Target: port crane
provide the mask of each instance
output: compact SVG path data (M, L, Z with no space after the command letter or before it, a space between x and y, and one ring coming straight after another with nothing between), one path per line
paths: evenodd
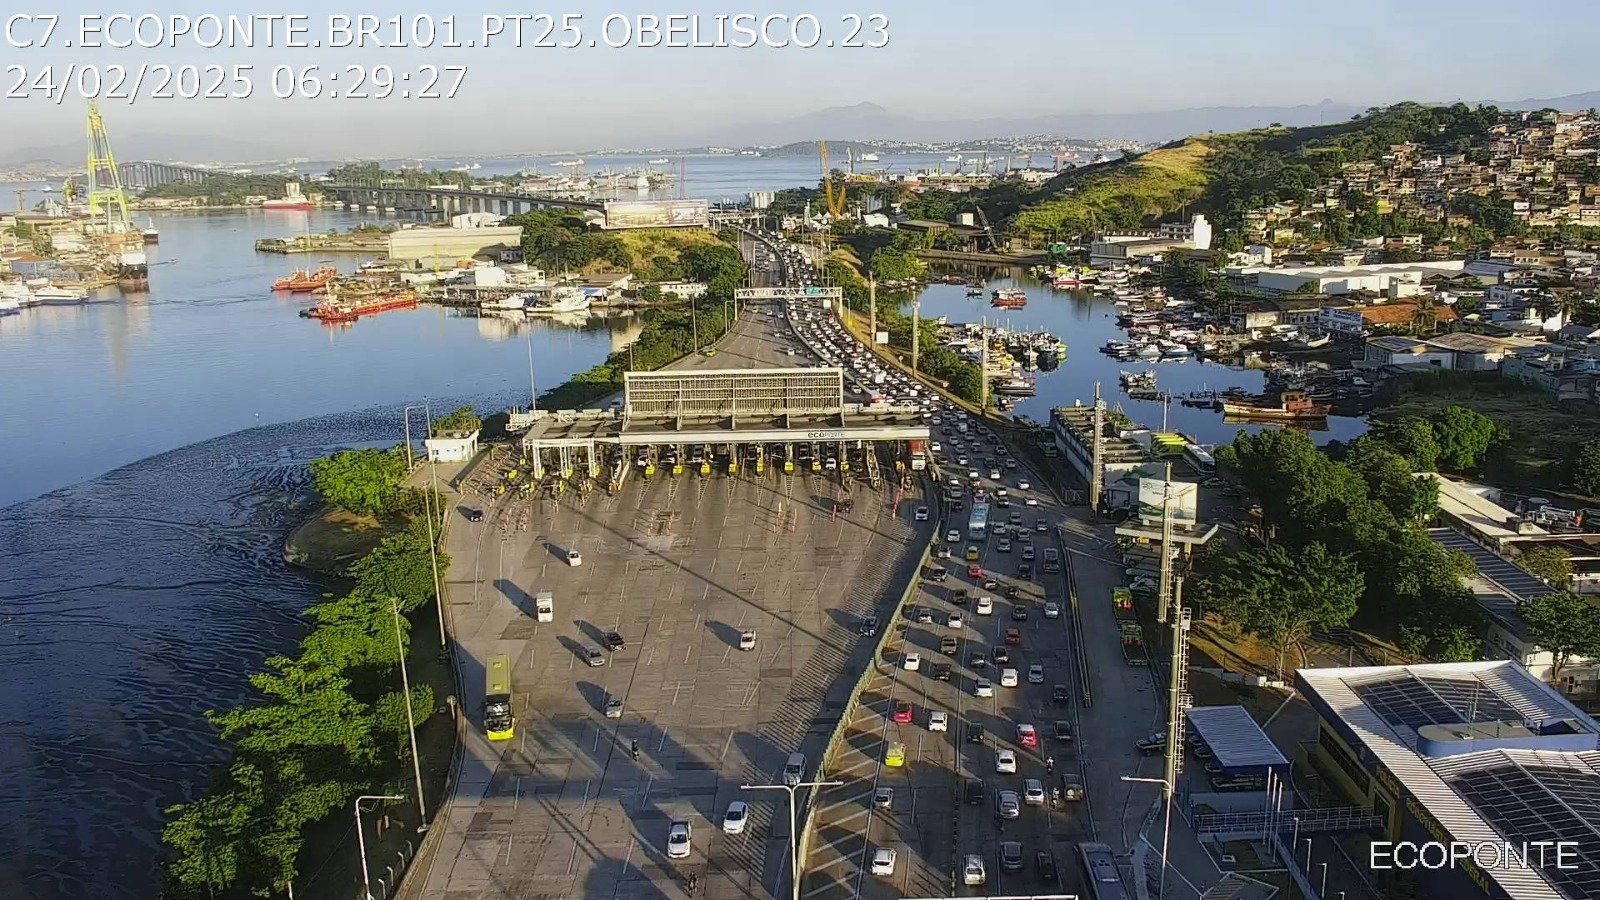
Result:
M826 140L818 141L822 178L822 191L826 209L832 218L836 220L842 218L844 214L846 193L844 184L840 184L835 192L833 184Z
M100 226L110 268L121 287L142 290L148 285L148 263L141 232L133 226L129 215L127 198L98 104L91 99L88 104L87 133L87 202L89 215L101 220Z

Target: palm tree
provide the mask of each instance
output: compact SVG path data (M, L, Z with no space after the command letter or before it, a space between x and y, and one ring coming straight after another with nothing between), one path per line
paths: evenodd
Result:
M1416 334L1433 333L1437 327L1437 312L1435 308L1432 295L1424 294L1418 297L1417 307L1412 316L1411 327Z

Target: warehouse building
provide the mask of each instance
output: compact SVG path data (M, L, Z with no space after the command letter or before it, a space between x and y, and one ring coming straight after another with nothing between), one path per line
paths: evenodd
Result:
M1576 706L1513 661L1299 670L1296 685L1317 715L1317 739L1308 751L1320 778L1382 822L1357 860L1369 880L1391 896L1410 882L1429 900L1574 900L1600 897L1600 728ZM1474 856L1439 865L1403 865L1418 851L1434 862L1439 849L1471 848ZM1533 842L1556 842L1545 850L1529 849Z

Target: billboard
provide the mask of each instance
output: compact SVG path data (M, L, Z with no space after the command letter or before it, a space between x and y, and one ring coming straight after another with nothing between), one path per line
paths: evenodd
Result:
M604 203L605 229L613 229L679 227L707 227L709 223L709 203L705 200L665 200L661 201L608 201Z
M1180 526L1196 524L1198 509L1198 485L1194 483L1174 481L1169 482L1153 478L1142 478L1139 482L1138 507L1137 517L1148 524L1159 524L1162 518L1164 504L1170 514L1173 524Z

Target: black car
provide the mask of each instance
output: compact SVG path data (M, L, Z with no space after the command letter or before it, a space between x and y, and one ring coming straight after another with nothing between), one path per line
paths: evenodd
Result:
M941 566L932 566L929 570L928 577L931 581L938 582L943 582L948 577L949 573L945 567Z
M1020 578L1031 579L1033 572L1033 567L1031 563L1027 562L1023 562L1018 567L1017 573Z
M916 611L914 617L916 622L923 624L930 624L934 621L933 610L923 607L919 607Z
M1011 504L1009 497L999 497L996 501L996 506L999 508L1009 508Z
M1058 684L1053 686L1052 691L1052 701L1059 703L1065 703L1069 702L1069 692L1066 685Z
M1010 662L1010 656L1006 647L1002 646L994 646L991 652L991 659L997 665L1004 665Z
M985 736L985 731L984 726L978 723L969 723L967 727L967 740L969 743L980 744L984 742Z
M1052 726L1052 735L1057 741L1068 742L1073 740L1073 734L1071 724L1063 720L1056 720Z
M940 663L931 665L930 674L937 680L947 682L951 681L952 675L952 669L949 664Z
M1011 617L1013 621L1026 621L1028 617L1027 609L1025 605L1019 604L1014 604L1011 609Z
M1054 883L1059 880L1058 872L1052 856L1048 851L1039 851L1035 857L1038 874L1042 881Z
M957 513L963 512L965 509L965 504L963 500L959 499L955 499L950 503L952 512Z
M480 521L485 517L481 509L466 508L462 510L467 521L476 522Z
M986 667L988 663L986 656L981 651L970 654L969 661L970 667L976 670L982 669Z
M614 631L605 633L604 642L606 649L614 652L625 650L625 642L622 636L617 632Z
M868 618L862 620L858 625L857 630L860 635L866 637L875 637L878 633L878 621L874 618Z
M972 591L965 589L957 591L952 591L949 599L952 604L960 606L968 605L972 599Z
M1012 841L1005 841L1000 843L1000 850L1001 866L1003 870L1012 872L1021 871L1024 865L1023 848L1022 842Z
M1021 590L1019 586L1015 585L1008 585L1005 590L1005 598L1013 600L1019 598L1021 594Z
M982 780L973 778L967 781L965 794L966 798L966 802L970 805L983 805L985 798L985 788Z

